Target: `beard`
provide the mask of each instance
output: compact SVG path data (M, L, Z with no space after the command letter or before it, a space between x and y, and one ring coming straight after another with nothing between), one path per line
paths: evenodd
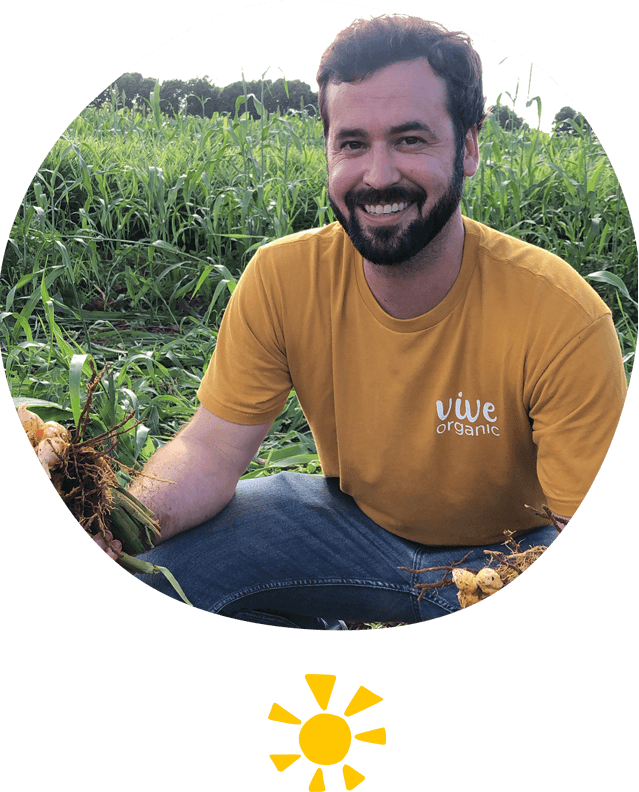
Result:
M351 190L345 196L344 201L349 213L347 218L338 208L330 193L330 179L328 197L336 217L348 235L352 243L365 260L377 265L392 266L405 263L426 248L439 234L449 221L460 205L464 183L463 160L463 147L458 147L452 174L446 191L428 214L422 217L421 213L427 198L426 191L418 187L407 188L391 187L385 190L364 189L355 191ZM403 201L416 204L419 216L403 230L398 230L397 226L373 227L365 231L360 222L355 206L399 203Z

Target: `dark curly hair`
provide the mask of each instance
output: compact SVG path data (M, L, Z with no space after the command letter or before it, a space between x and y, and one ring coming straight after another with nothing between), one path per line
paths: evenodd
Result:
M461 146L468 130L475 124L480 131L485 117L481 60L465 33L451 32L439 24L411 16L399 15L384 15L367 20L358 19L338 35L322 56L317 76L319 108L324 128L324 135L328 137L329 123L326 100L327 86L331 83L356 82L389 65L426 56L433 71L445 80L447 92L447 108L455 127L457 145Z

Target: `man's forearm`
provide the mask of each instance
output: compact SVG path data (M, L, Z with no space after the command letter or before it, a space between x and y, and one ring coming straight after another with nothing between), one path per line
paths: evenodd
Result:
M223 470L216 469L209 454L187 443L179 435L156 452L129 488L132 494L153 511L161 527L161 535L156 544L211 518L225 507L233 495L235 484L225 476Z

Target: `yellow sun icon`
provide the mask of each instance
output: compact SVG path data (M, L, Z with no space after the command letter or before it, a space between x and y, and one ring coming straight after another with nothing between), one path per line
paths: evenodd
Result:
M335 675L315 674L307 674L305 678L318 704L323 711L307 720L301 727L299 734L299 745L304 756L311 762L318 765L334 765L345 759L350 748L352 739L349 724L340 716L326 712L336 679ZM381 697L361 686L351 700L343 714L348 717L364 710L383 700ZM303 722L275 702L272 707L268 718L274 721L297 725ZM356 740L382 745L386 743L385 728L378 728L354 735ZM345 763L342 768L346 790L353 790L366 777ZM283 771L300 758L302 754L274 754L270 756L278 771ZM325 792L323 771L321 767L316 770L309 786L309 792Z

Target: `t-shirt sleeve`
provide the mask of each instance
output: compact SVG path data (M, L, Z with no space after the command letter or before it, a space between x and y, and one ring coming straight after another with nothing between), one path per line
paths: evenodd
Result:
M538 477L549 507L558 514L571 518L592 485L610 445L624 404L627 388L619 344L610 313L594 321L570 340L553 359L536 383L532 393L529 414L532 424L533 440L537 447L537 463Z
M267 284L260 262L261 257L259 250L242 275L227 305L220 328L214 352L197 394L200 401L211 413L231 422L246 425L255 425L274 420L284 407L292 386L287 360L279 309L281 302L276 283L273 279Z

